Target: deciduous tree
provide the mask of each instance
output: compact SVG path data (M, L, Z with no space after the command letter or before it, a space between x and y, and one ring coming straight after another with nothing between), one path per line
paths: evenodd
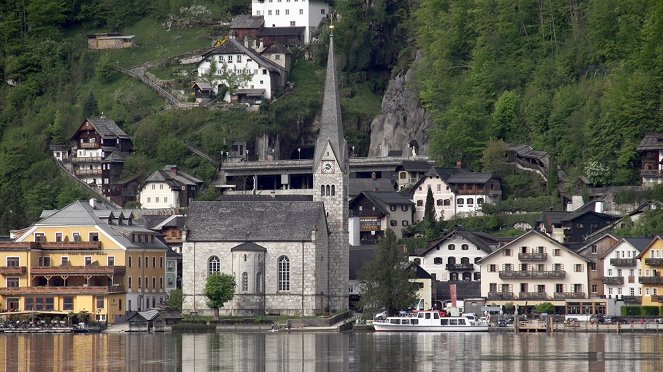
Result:
M204 292L205 295L208 299L206 305L214 311L214 320L219 321L219 308L223 307L224 303L230 301L233 297L236 285L233 275L215 273L208 276Z

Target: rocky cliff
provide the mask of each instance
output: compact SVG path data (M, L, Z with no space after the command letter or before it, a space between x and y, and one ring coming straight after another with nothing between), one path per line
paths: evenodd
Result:
M404 156L412 155L412 145L416 146L416 155L428 155L429 131L432 126L432 121L430 116L420 104L418 92L413 86L414 75L412 68L404 75L399 75L392 79L389 83L382 102L382 112L371 122L371 131L369 156L384 156L390 151L401 150Z

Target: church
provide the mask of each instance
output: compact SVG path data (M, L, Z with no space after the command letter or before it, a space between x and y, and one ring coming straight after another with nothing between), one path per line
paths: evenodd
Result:
M207 307L204 289L208 275L215 273L233 274L236 282L235 295L219 312L224 315L298 314L306 316L348 309L348 204L348 150L343 130L334 53L333 31L330 39L320 128L312 164L313 187L279 198L267 196L246 196L228 200L191 203L185 227L182 250L183 258L183 312L211 315L213 311Z

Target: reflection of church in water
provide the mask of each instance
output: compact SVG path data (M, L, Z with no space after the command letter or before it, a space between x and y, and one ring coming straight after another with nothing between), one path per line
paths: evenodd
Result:
M277 196L243 195L227 196L218 201L191 203L186 223L186 237L182 247L183 271L184 313L193 312L210 314L203 291L208 275L216 272L234 275L237 284L233 300L221 309L221 313L237 315L280 314L295 314L310 315L347 309L348 304L348 149L344 137L335 64L333 36L330 36L329 49L320 128L313 159L288 161L302 168L302 173L312 174L309 188L284 190ZM243 162L237 166L245 170L258 170L275 165L262 162Z

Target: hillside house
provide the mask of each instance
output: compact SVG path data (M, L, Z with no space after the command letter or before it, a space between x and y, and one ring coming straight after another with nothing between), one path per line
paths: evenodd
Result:
M135 39L135 35L121 35L116 32L111 32L109 33L99 33L87 35L88 41L88 48L96 50L119 49L132 48L136 48Z
M286 27L304 27L304 43L309 44L311 40L319 31L319 26L322 20L326 18L330 13L330 5L328 1L312 0L293 0L289 1L271 0L252 0L251 7L252 16L260 16L264 17L264 24L265 28Z
M402 230L412 224L413 204L410 200L393 191L379 192L364 191L352 199L349 206L350 211L349 226L349 232L350 244L354 245L365 244L374 244L383 236L387 228L392 229L398 238L402 238Z
M139 192L139 200L142 208L153 209L187 207L200 189L204 182L201 180L178 170L177 165L166 165L163 169L156 171L145 180Z
M663 133L647 133L636 148L641 157L641 169L640 171L642 184L643 186L652 185L663 183Z

